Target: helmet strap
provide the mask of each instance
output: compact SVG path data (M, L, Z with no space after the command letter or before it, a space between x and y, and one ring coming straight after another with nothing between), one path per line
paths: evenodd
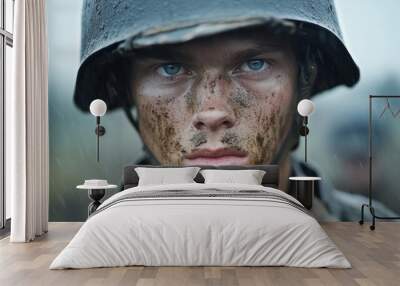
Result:
M125 114L127 117L129 122L131 123L135 130L139 133L138 123L136 119L133 116L130 106L126 105L124 105L123 109Z

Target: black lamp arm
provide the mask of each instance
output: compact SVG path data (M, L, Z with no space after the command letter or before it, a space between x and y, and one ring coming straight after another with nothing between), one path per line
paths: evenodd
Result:
M304 156L305 160L305 163L307 163L307 136L309 132L309 130L307 126L308 124L308 118L309 117L305 116L303 118L302 126L300 127L299 134L304 137L305 137L305 152Z
M97 162L99 162L99 151L100 145L99 147L100 142L99 137L104 135L105 133L105 128L101 125L100 124L100 116L96 116L96 127L95 132L97 140Z

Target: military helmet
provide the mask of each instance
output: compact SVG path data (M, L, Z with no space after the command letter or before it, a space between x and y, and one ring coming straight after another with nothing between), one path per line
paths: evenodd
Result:
M77 76L74 94L74 102L82 111L88 111L91 101L98 98L103 99L107 104L110 110L132 104L122 99L120 94L107 84L112 76L108 67L119 55L118 51L128 46L132 50L156 45L181 43L197 38L241 28L265 24L275 20L307 28L302 35L302 40L310 42L317 46L324 60L322 70L319 69L312 95L342 84L352 87L359 79L359 70L344 44L334 5L333 0L176 0L148 0L144 1L134 0L84 0L82 16L81 51L81 62Z

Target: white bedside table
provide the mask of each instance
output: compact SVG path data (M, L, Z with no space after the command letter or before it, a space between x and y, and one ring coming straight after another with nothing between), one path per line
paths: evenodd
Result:
M75 188L80 189L85 189L89 192L88 193L89 198L93 201L89 204L88 209L88 216L90 216L99 207L101 203L100 200L104 197L106 189L110 189L117 188L117 185L107 184L109 183L105 180L85 180L85 182L83 185L79 185Z
M294 183L295 187L295 192L294 194L296 199L300 201L306 208L310 210L312 207L314 195L315 182L321 180L321 178L319 177L300 176L297 176L293 177L289 177L289 180Z

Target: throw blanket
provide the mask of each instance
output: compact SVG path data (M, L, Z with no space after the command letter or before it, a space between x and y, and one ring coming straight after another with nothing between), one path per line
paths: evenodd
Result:
M102 204L100 208L90 216L92 216L122 202L133 201L141 201L157 199L169 199L182 200L195 199L199 200L220 199L224 200L228 198L232 200L236 199L239 200L249 200L254 199L258 201L262 200L284 204L291 206L305 213L310 215L309 211L299 202L293 198L279 193L268 191L270 190L245 189L230 191L215 187L216 188L207 188L200 190L172 190L156 191L152 190L148 191L141 191L129 192Z

